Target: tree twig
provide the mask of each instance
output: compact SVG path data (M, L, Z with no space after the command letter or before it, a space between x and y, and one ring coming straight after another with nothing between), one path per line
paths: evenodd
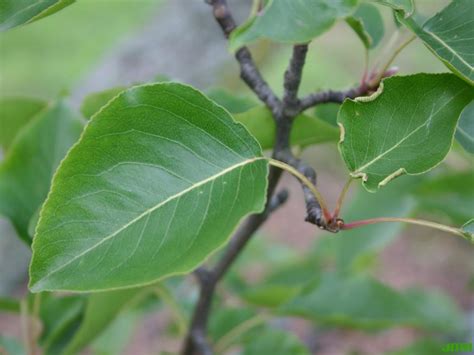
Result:
M301 82L302 72L305 62L308 46L306 43L301 45L295 45L293 48L293 54L288 67L284 75L284 90L283 103L287 116L296 116L299 112L299 104L297 96L298 90Z
M235 53L235 57L239 64L240 68L240 76L247 85L272 112L274 115L278 113L281 108L281 100L277 97L263 78L254 62L251 54L247 47L242 47ZM221 28L226 38L228 38L231 32L237 27L226 1L226 0L207 0L205 1L213 7L213 15Z

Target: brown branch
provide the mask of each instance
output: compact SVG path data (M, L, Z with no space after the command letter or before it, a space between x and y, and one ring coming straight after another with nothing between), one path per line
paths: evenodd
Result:
M344 91L336 91L330 90L311 94L301 99L299 103L301 112L311 107L326 103L342 103L346 98L353 99L357 97L368 95L377 90L382 79L392 76L397 73L398 69L399 68L393 67L385 70L381 76L376 72L372 73L372 75L358 86Z
M307 43L302 45L295 45L293 48L293 54L288 67L284 75L284 90L283 103L286 116L296 116L299 112L299 104L297 96L299 87L301 82L302 72L305 62L308 47Z
M276 96L267 83L263 78L254 62L251 54L247 47L242 47L235 53L235 57L239 64L240 68L240 77L267 107L271 110L274 115L279 113L281 106L281 100ZM226 38L228 38L231 32L237 27L226 1L227 0L207 0L205 1L213 7L213 15L221 28Z
M361 86L344 91L336 91L330 90L311 94L305 97L300 100L300 106L301 112L311 107L326 103L342 103L347 97L352 99L356 97L362 96L369 92L369 88L365 85L361 85Z
M281 176L281 170L272 166L270 170L267 194L267 205L262 213L249 216L239 228L233 237L215 266L211 269L199 268L195 273L199 282L200 290L199 298L195 309L182 351L183 355L201 354L205 355L212 354L212 349L206 337L208 321L217 284L221 280L240 254L254 234L267 219L272 212L286 201L287 197L286 190L274 195L274 191ZM249 50L245 46L239 49L235 56L240 66L241 78L260 99L271 110L277 126L276 141L273 152L273 157L282 159L296 167L315 184L316 180L316 174L313 169L305 165L291 154L289 138L294 117L300 112L300 104L297 96L308 46L305 44L293 46L293 54L285 74L284 83L284 99L282 103L276 96L262 77L252 58ZM212 5L214 16L227 38L236 26L225 0L206 0ZM307 220L321 226L321 208L307 187L303 187L308 213Z

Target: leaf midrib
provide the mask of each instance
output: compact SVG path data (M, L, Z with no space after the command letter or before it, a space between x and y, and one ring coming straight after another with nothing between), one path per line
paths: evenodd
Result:
M356 169L353 173L357 174L363 172L363 170L370 166L382 158L386 155L400 146L404 142L419 130L425 126L445 107L453 100L465 91L465 89L454 95L444 104L435 112L422 124L416 128L406 136L390 148L381 154L378 155L373 159L367 163L360 167Z
M47 274L35 283L45 279L63 269L79 258L87 254L114 237L134 223L138 221L142 218L171 201L191 191L232 171L236 169L260 160L266 160L266 158L260 156L251 159L247 159L231 166L199 182L192 185L160 202L154 206L148 209L112 233L108 235L95 244L77 255L62 265Z

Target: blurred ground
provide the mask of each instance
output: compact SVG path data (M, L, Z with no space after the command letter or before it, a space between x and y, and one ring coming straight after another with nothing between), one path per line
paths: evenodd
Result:
M32 95L52 99L62 92L71 92L76 107L87 93L119 85L150 81L160 73L203 89L220 83L234 91L247 92L238 79L237 68L226 48L226 43L211 17L210 10L201 0L137 1L81 0L76 4L53 16L28 26L0 35L0 95ZM420 286L442 290L453 297L468 315L474 310L474 296L467 286L474 274L472 252L462 241L423 229L410 227L381 254L377 262L377 275L384 281L396 287ZM363 71L364 50L351 30L343 23L312 43L305 70L302 93L330 87L334 89L347 87L358 81ZM419 333L412 330L398 329L373 334L344 330L315 330L302 320L283 324L294 331L319 354L330 355L354 353L376 354L411 343ZM304 206L299 185L288 176L281 183L290 190L290 201L273 215L259 236L269 243L277 242L302 253L318 238L328 238L303 220ZM29 252L13 236L5 221L0 221L0 295L17 294L24 292ZM303 158L317 168L319 187L329 201L335 201L345 181L346 171L334 146L324 145L305 152ZM144 354L157 353L161 350L176 351L180 344L162 336L168 313L164 312L147 315L139 324L125 354ZM281 88L283 73L290 52L287 47L264 44L254 49L256 57L269 83L276 88ZM401 68L401 73L447 71L422 44L414 42L394 62ZM19 320L11 316L0 315L0 334L19 335ZM447 3L443 0L421 0L421 5L429 13ZM229 1L237 9L239 19L244 19L249 1ZM385 13L388 34L393 27L389 13Z

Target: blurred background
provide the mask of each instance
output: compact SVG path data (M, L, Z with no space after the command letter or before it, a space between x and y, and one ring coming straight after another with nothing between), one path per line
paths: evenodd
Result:
M217 86L226 88L234 94L254 97L239 80L237 67L220 30L212 16L210 7L201 0L80 0L73 5L43 20L0 34L0 96L30 96L47 99L68 96L77 109L88 94L113 87L155 81L164 78L185 82L206 91ZM289 189L290 200L275 213L250 244L242 259L233 271L249 285L257 285L275 265L297 259L309 250L316 249L324 258L324 266L330 269L337 263L346 264L358 272L371 274L396 289L423 288L440 291L450 296L460 309L465 327L470 332L466 339L472 341L474 324L474 265L473 250L465 242L438 232L417 227L387 226L385 230L368 228L355 234L329 235L304 222L305 209L299 185L291 177L285 177L280 185ZM346 23L341 22L311 43L301 90L302 94L324 89L341 89L351 87L360 80L364 70L365 50L360 40ZM316 354L380 354L402 348L427 337L423 331L399 326L379 332L327 326L294 319L276 319L277 326L292 331ZM389 215L400 210L406 213L453 224L453 220L443 214L443 204L453 203L451 196L437 195L430 203L439 207L425 210L413 208L413 201L402 193L424 179L437 176L447 170L462 172L473 168L472 162L455 149L446 160L426 177L403 176L397 184L376 196L361 191L358 183L353 184L346 209L351 216L362 210L365 217L376 216L384 210ZM168 321L172 315L165 306L151 312L128 312L117 319L113 326L123 333L122 350L124 354L150 354L162 351L174 352L179 349L179 339L167 330ZM17 237L7 221L0 219L0 296L19 296L25 293L30 252ZM332 206L347 178L347 172L334 143L328 143L304 150L302 157L318 171L318 186ZM260 42L251 48L265 78L277 92L281 93L283 74L291 50L289 46ZM420 72L443 72L448 70L418 41L414 41L394 60L400 74ZM19 337L20 323L17 316L0 314L0 335ZM385 36L381 46L369 53L373 64L396 27L389 9L380 8L385 22ZM420 14L430 15L448 4L446 0L416 0ZM240 24L248 16L251 0L229 0L230 4ZM98 339L91 352L100 354L111 353L104 350L113 337L112 331ZM197 297L192 278L186 278L183 292L192 300Z

